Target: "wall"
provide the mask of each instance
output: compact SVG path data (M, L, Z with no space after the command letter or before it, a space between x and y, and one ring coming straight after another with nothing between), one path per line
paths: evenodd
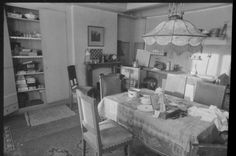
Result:
M142 35L144 35L146 31L146 26L145 22L146 24L146 19L142 18L137 19L135 20L134 29L134 41L137 42L144 42L143 38L142 40Z
M70 20L74 22L72 24L71 26L72 30L71 34L72 36L72 41L71 45L73 46L73 50L71 51L75 53L71 55L75 57L75 64L77 68L77 74L78 80L80 85L85 85L86 83L85 69L84 60L85 50L88 46L87 32L88 26L88 25L95 26L100 26L105 28L104 44L103 51L106 54L116 54L117 52L117 14L115 13L110 12L96 9L88 8L77 6L71 6L70 10L72 11L70 12L72 19ZM105 74L111 71L106 71L109 69L96 69L100 71L98 72L93 72L95 73L93 79L98 79L98 75L99 73L103 73Z
M140 18L126 17L128 16L119 15L118 18L118 40L125 42L129 42L129 51L127 55L124 57L128 56L126 63L127 62L129 62L129 65L132 65L132 63L136 56L136 51L137 47L142 47L142 43L144 43L144 40L141 38L139 37L142 36L145 32L145 23L146 19Z
M125 63L126 64L130 64L133 60L133 56L134 38L134 29L133 29L135 25L134 24L135 19L126 16L120 15L118 17L118 40L126 43L121 43L119 44L125 44L129 45L129 50L122 49L124 54L124 56L121 56L121 62ZM123 45L119 45L121 46Z
M198 9L191 11L186 11L184 15L184 19L189 21L194 24L197 28L200 28L208 30L208 31L213 28L218 28L216 27L222 28L225 22L233 21L232 20L232 5L226 4L221 5L211 4L201 4L202 9ZM141 22L141 19L138 20L140 21L135 23L139 25L139 26L134 27L136 28L135 32L144 32L142 31L148 32L152 30L154 28L161 22L168 19L166 15L154 16L155 12L156 14L160 13L157 9L155 10L153 9L152 15L150 11L151 10L144 12L146 11L142 11L139 15L148 16L152 16L147 18L145 23ZM174 53L170 58L166 58L164 59L168 59L174 63L179 64L183 66L183 70L187 72L191 71L192 62L188 53L183 53L182 55L178 56ZM221 47L219 51L219 46L218 46L214 48L214 46L205 46L203 50L203 53L214 53L220 56L227 55L231 55L231 50L230 45L225 48L226 47ZM216 75L218 75L222 72L219 70L228 71L230 70L226 69L220 69L225 67L220 67L217 65L214 66L212 65L210 70L216 70L213 68L218 68L216 72L215 71ZM142 38L140 33L139 36L134 37L135 41L140 41ZM188 8L193 8L195 4L188 4ZM228 65L224 66L229 66L231 61L227 61ZM222 62L221 62L218 64L226 64ZM197 5L200 6L200 4ZM208 6L209 8L206 7Z

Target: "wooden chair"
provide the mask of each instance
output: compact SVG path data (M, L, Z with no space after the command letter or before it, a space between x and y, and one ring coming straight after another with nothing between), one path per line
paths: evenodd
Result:
M93 87L89 86L79 86L76 74L75 66L73 65L69 65L71 66L67 66L67 68L69 79L71 90L72 94L71 92L71 104L70 104L72 108L72 103L75 103L76 101L76 89L78 88L84 92L82 93L85 93L87 95L92 95L92 93L91 93L93 89Z
M202 104L209 105L214 105L221 109L223 105L224 95L225 97L226 86L214 84L200 81L198 81L196 85L195 93L194 97L194 101Z
M99 123L98 122L98 114L97 109L95 106L95 99L87 96L82 93L79 89L76 89L78 105L79 111L82 134L83 151L82 155L85 156L86 152L86 143L88 143L95 151L97 156L102 156L103 153L109 151L114 150L122 146L126 147L125 148L125 155L130 155L130 144L132 143L132 139L133 137L131 133L127 131L127 130L111 120L106 120Z
M182 98L184 98L186 82L187 82L187 76L181 75L172 74L168 74L167 77L165 85L165 93L167 93L167 94Z
M193 156L227 156L227 145L225 144L212 144L203 143L199 144L193 144L192 146L192 150L190 155Z
M106 96L118 93L120 93L124 90L122 89L125 88L123 83L124 81L124 77L123 75L118 73L119 74L112 73L107 75L101 74L99 75L100 91L100 99L101 99Z

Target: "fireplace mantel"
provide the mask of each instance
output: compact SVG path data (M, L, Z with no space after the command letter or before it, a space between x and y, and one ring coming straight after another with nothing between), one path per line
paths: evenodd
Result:
M93 70L100 68L111 68L113 74L114 73L116 72L116 69L119 65L120 67L120 62L105 62L103 63L85 63L86 69L86 76L87 84L88 86L92 86L93 84Z

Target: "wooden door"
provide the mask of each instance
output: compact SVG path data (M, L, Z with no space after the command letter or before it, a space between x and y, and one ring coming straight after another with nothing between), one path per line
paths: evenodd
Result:
M129 54L130 48L130 44L129 42L125 42L118 40L117 46L118 52L117 51L118 55L118 56L120 59L121 64L124 65L128 66L132 65L132 61L130 61L131 59Z
M3 88L4 96L4 116L9 114L17 110L18 110L19 106L18 105L17 95L15 81L13 67L10 44L7 23L5 13L4 11L4 90Z
M68 66L67 59L68 61L67 54L67 44L66 21L66 17L65 12L61 11L52 10L44 9L40 9L40 25L42 36L42 48L44 59L45 82L46 94L47 99L47 103L50 103L63 100L67 100L69 97L69 83L67 69L67 64Z

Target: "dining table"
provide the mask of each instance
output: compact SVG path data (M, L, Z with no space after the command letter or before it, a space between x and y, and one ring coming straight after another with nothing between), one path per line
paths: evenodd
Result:
M203 140L213 140L218 134L218 132L214 122L203 121L200 117L187 115L176 118L169 118L165 119L154 116L154 111L143 111L137 108L142 104L139 98L132 98L128 96L128 92L124 92L104 97L98 104L98 112L100 117L103 118L110 119L114 121L128 129L132 134L146 146L152 150L162 155L177 156L185 156L194 155L191 144L197 144ZM169 95L165 94L166 99L167 103L174 103L188 108L192 106L201 107L206 108L207 106L195 102ZM148 90L149 93L155 92L151 90Z

